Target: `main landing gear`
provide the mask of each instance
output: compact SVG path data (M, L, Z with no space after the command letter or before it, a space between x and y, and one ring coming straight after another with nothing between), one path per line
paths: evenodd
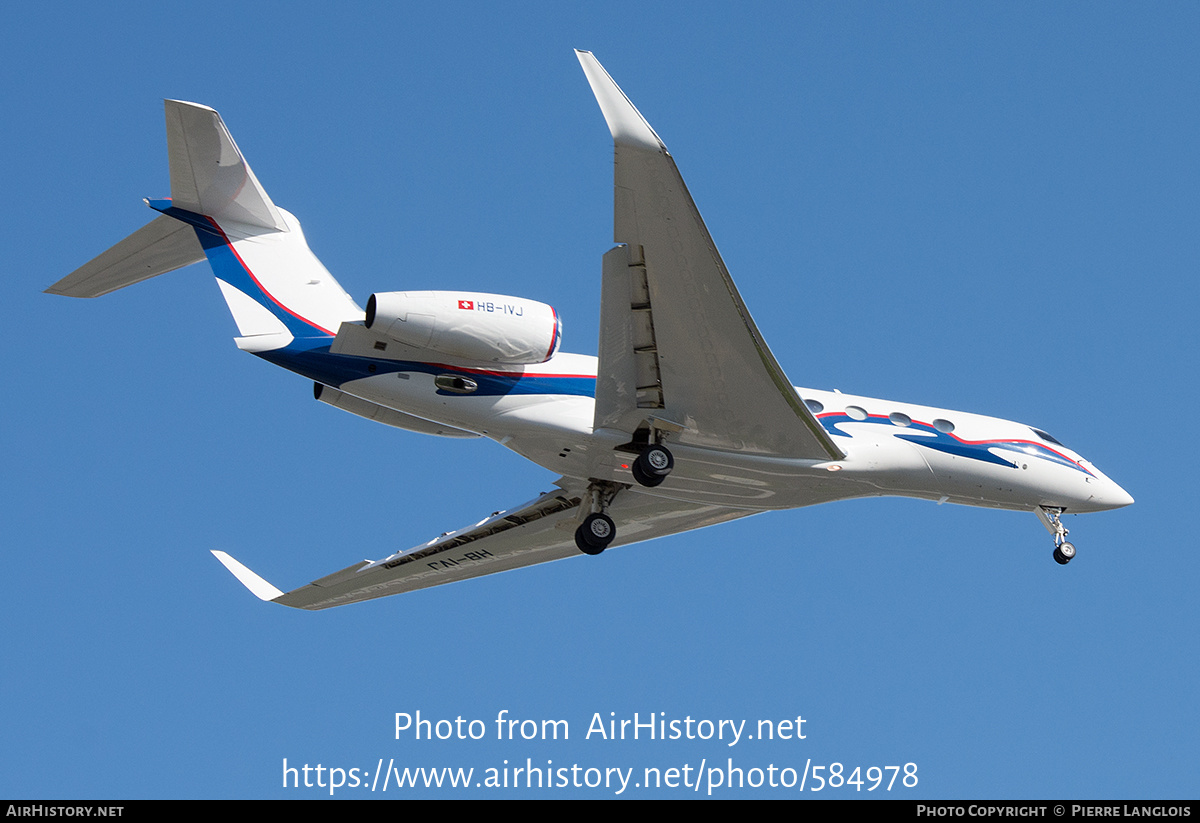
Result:
M1043 524L1054 536L1055 549L1052 556L1059 565L1066 565L1076 556L1076 550L1072 543L1065 541L1069 531L1061 522L1062 509L1058 508L1038 507L1036 513Z
M661 484L672 471L674 467L674 458L670 451L664 444L665 439L672 435L685 431L686 427L681 424L655 416L651 416L634 432L633 441L621 447L621 451L637 451L638 453L630 468L635 481L642 486L653 488Z
M576 545L584 554L597 555L604 551L615 537L615 523L606 513L589 513L577 529L575 535Z
M674 466L674 460L670 451L660 443L646 446L633 462L631 469L634 479L641 485L647 487L655 487L661 484L671 472Z
M616 525L606 511L617 493L623 489L630 488L627 484L591 479L587 492L586 514L574 534L576 546L585 554L596 555L601 554L616 537ZM662 421L655 421L658 425L652 425L644 446L630 467L634 478L641 486L653 488L659 486L674 469L674 458L670 451L660 442L667 432L682 429L675 424L667 424L664 431Z
M601 554L616 537L615 523L606 512L617 492L629 486L608 481L592 480L588 487L588 506L590 510L576 530L574 536L577 547L585 554L596 555Z

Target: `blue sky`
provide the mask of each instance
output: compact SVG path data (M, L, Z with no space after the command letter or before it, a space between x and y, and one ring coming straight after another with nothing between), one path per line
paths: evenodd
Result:
M420 12L390 4L211 4L204 8L151 3L10 10L4 69L6 400L3 407L7 596L0 607L0 797L328 797L328 789L282 789L283 764L345 768L537 766L642 769L720 764L749 769L917 764L918 786L889 793L903 798L1197 797L1197 577L1191 477L1198 451L1186 417L1197 404L1199 10L1188 4L651 4L446 4ZM42 295L42 289L151 219L140 199L168 194L162 97L189 99L218 108L272 199L302 219L311 247L361 304L372 291L459 288L544 299L564 317L564 350L595 353L600 255L611 246L611 141L571 48L592 49L669 145L753 315L793 383L1012 418L1043 428L1093 461L1138 499L1132 508L1068 520L1080 556L1065 570L1052 562L1049 536L1033 516L898 500L858 501L768 515L643 545L317 614L257 602L208 553L223 548L284 589L462 526L550 487L552 475L491 443L438 440L386 429L311 401L311 384L236 350L234 325L203 265L90 302ZM804 741L584 740L592 716L631 717L806 721ZM394 739L396 712L487 722L484 741ZM504 709L512 719L567 719L570 741L495 741L493 719ZM478 796L610 797L612 788L478 789ZM796 789L719 789L713 796L798 796ZM630 788L624 796L690 796L691 789ZM343 788L337 797L398 797L402 794ZM844 786L809 797L869 796Z

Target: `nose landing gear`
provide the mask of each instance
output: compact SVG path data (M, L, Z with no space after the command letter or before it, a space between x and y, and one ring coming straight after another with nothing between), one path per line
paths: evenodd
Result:
M1076 556L1076 550L1072 543L1065 541L1069 531L1061 522L1061 515L1064 509L1058 508L1039 507L1035 512L1043 524L1054 536L1054 545L1053 558L1059 565L1065 565Z

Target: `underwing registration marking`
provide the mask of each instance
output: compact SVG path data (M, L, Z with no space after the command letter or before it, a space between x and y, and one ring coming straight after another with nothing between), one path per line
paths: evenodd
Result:
M479 562L496 558L491 552L483 549L474 549L474 550L466 552L459 558L440 558L435 561L427 563L430 568L436 570L453 568L462 564Z

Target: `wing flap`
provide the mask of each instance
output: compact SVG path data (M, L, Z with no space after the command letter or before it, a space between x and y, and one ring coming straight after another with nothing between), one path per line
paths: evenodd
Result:
M677 440L691 445L785 457L829 460L845 456L801 401L753 321L670 154L651 127L590 53L576 52L612 132L615 148L614 241L626 247L626 264L634 274L616 274L617 267L606 259L605 277L645 278L648 298L644 303L631 302L628 312L645 314L651 323L663 414L687 427ZM600 370L597 392L597 427L605 420L637 418L650 401L643 394L631 409L629 391L602 397L610 367L616 375L628 374L630 366L611 353L628 348L631 337L626 325L606 322L601 327Z

